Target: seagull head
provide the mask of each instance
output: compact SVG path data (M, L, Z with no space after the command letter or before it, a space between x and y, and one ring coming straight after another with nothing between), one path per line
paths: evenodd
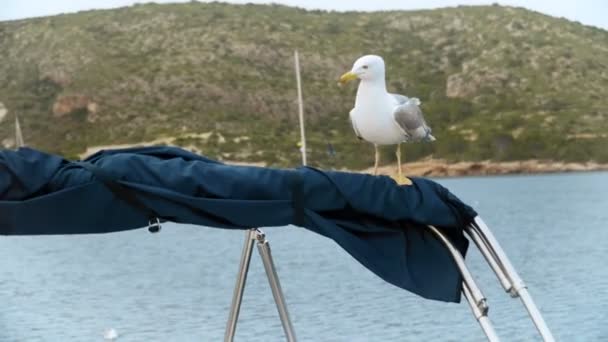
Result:
M384 80L385 68L382 57L375 55L367 55L361 57L355 61L351 70L342 75L339 80L339 84L343 85L357 78L363 81L367 81Z

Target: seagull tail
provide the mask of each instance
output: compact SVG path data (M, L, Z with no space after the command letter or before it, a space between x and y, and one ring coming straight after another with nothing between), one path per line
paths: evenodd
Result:
M436 139L433 135L429 133L427 137L426 136L426 140L430 142L435 141L436 141Z

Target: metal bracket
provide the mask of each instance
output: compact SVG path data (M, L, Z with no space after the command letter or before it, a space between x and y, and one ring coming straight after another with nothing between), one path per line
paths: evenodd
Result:
M232 342L234 338L243 295L254 243L257 242L258 250L261 256L268 279L282 324L286 336L287 342L296 342L295 332L291 322L284 297L274 263L272 258L271 251L268 241L266 240L264 232L256 228L247 231L235 287L224 339L225 342Z
M154 217L156 218L151 218L148 223L148 231L151 233L159 233L162 228L161 223L158 217Z

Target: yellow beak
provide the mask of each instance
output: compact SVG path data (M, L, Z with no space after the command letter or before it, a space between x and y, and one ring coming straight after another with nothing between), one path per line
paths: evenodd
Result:
M349 72L344 73L340 78L339 81L339 85L343 85L349 82L358 78L358 76L354 73L349 71Z

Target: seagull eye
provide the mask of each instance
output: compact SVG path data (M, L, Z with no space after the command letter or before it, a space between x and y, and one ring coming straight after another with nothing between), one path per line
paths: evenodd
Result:
M368 69L368 67L369 66L365 65L361 68L366 69Z

